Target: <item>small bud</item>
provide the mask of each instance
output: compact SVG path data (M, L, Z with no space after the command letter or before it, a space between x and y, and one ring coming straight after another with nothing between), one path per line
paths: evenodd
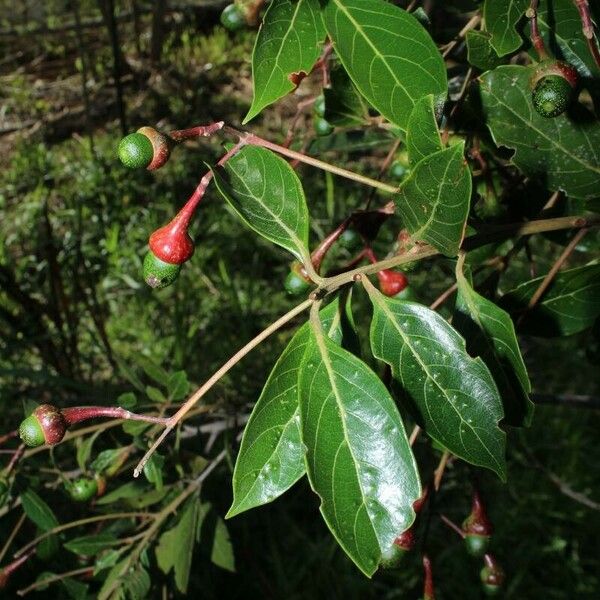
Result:
M19 435L22 441L29 447L36 447L45 444L54 445L62 441L67 429L67 424L59 409L52 405L48 404L42 404L36 408L30 416L23 420L19 428Z
M86 502L92 498L95 497L98 491L98 484L94 479L88 478L80 478L72 482L69 482L65 487L71 499L77 502Z
M361 235L353 229L347 229L339 236L339 244L344 248L351 251L357 248L362 242Z
M300 263L296 262L292 264L289 272L284 281L284 286L288 294L292 296L298 296L308 291L312 284L311 280L309 279L303 266Z
M223 10L220 17L220 21L223 26L230 31L236 31L241 29L246 26L246 19L241 9L235 4L229 4Z
M328 121L321 117L315 120L313 124L315 132L319 136L328 136L333 132L334 128Z
M313 107L313 113L319 117L324 117L326 108L325 103L325 99L323 94L320 94L315 100Z
M151 287L155 289L161 289L170 285L177 279L181 270L181 265L168 263L161 260L150 251L145 255L143 266L143 274L145 282Z
M106 481L105 477L97 473L94 475L94 479L96 483L97 488L96 497L100 497L103 496L106 491L107 482Z
M491 554L486 554L484 558L485 564L480 573L480 578L486 595L494 596L498 594L505 580L505 575L503 570Z

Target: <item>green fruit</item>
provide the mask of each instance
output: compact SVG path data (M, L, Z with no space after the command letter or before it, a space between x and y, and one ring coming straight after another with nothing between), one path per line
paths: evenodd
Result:
M300 275L293 270L291 270L286 277L284 282L284 286L288 294L293 296L297 296L302 294L306 292L310 289L311 285Z
M338 240L340 245L344 248L348 250L353 250L357 248L362 242L361 236L353 229L346 229L340 236Z
M233 4L229 4L222 12L220 17L220 21L223 26L230 31L236 31L241 29L247 24L243 13L237 5Z
M97 482L93 479L85 478L80 478L71 483L67 484L66 487L68 493L72 500L79 502L85 502L96 496L98 489Z
M154 150L150 139L145 135L136 132L125 136L120 142L118 148L118 155L123 165L131 169L146 168L152 162L154 155Z
M325 99L323 93L316 98L313 106L313 110L315 114L319 117L325 117Z
M537 83L532 93L532 99L534 107L541 116L548 118L553 118L563 113L567 108L571 100L573 88L565 78L557 75L549 75L540 79Z
M501 585L483 584L483 588L485 595L490 596L497 596L501 589Z
M314 121L314 130L318 136L325 136L329 135L333 132L334 128L328 121L323 118L319 118Z
M484 555L489 545L490 536L467 533L464 539L467 551L471 556L479 557Z
M157 289L161 289L170 285L177 279L181 270L181 264L173 264L162 261L151 252L148 252L144 258L143 269L143 276L146 283L151 287Z
M395 295L394 298L407 301L420 302L414 291L413 286L408 286ZM404 269L404 264L403 267Z
M399 160L395 160L390 167L390 174L393 178L398 179L402 179L409 173L409 169L407 167L403 162Z
M381 559L379 564L382 568L387 569L395 569L399 568L404 557L408 552L404 549L400 548L397 544L393 544L391 548L387 551L382 553Z
M36 447L44 445L46 442L43 430L39 421L36 416L32 414L21 422L19 429L19 435L22 441L29 447Z

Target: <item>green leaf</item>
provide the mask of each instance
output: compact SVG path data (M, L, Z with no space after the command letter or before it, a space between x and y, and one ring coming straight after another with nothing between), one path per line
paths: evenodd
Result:
M302 439L306 448L305 462L310 484L321 500L320 509L326 523L346 553L366 575L371 576L376 570L383 553L391 549L394 539L411 525L415 517L412 504L421 495L417 468L399 413L386 387L365 363L327 338L322 331L311 328L311 335L301 368L299 382Z
M559 272L534 308L526 311L523 320L519 322L518 329L521 333L543 337L568 336L582 331L592 326L597 317L600 316L600 264L593 264ZM531 298L543 280L543 276L524 283L502 296L499 304L517 318L524 312Z
M82 471L86 471L87 462L89 459L93 445L96 439L102 432L102 430L98 430L97 432L86 438L81 442L77 448L77 463L79 467Z
M483 14L487 31L491 36L491 44L499 57L504 56L518 50L523 43L520 35L515 28L520 19L524 16L525 12L529 5L530 0L486 0L484 5Z
M407 128L406 143L410 163L413 167L422 159L443 149L435 115L434 100L432 95L428 95L417 101L410 115Z
M167 380L168 376L167 372L159 365L149 358L142 355L136 355L135 361L144 371L150 378L160 385L164 385Z
M73 600L88 600L89 596L88 593L89 589L89 585L75 580L71 578L61 579L61 583L64 587L69 597Z
M185 371L177 371L169 376L167 384L168 395L170 400L179 400L184 398L188 395L189 389L189 383Z
M158 453L154 453L144 465L143 472L147 480L155 485L156 490L162 490L163 486L163 466L166 458Z
M505 479L505 435L497 425L504 415L498 390L488 369L480 358L473 359L467 354L463 338L437 313L420 304L387 298L370 284L365 283L374 309L370 338L373 355L391 365L393 375L402 388L407 400L428 434L454 454L470 463L489 468Z
M336 65L330 72L330 87L323 90L325 101L325 113L324 118L330 123L335 126L356 126L365 124L369 118L368 107L346 72L342 66Z
M410 113L415 102L426 95L433 94L436 104L445 100L447 89L446 71L443 59L431 37L415 17L394 5L382 0L328 0L323 9L323 20L336 52L350 77L360 92L382 115L402 129L406 129Z
M304 455L299 429L298 380L300 366L309 338L309 324L305 323L295 334L273 368L245 428L232 480L234 498L226 518L230 518L242 512L272 501L284 493L305 474ZM341 342L342 334L340 304L338 298L320 312L321 321L329 336Z
M467 58L469 63L480 70L485 71L496 67L503 61L496 53L491 44L491 37L489 33L475 30L471 30L466 34L467 52Z
M39 497L33 490L29 489L21 493L21 502L25 513L30 520L34 523L43 531L47 531L59 525L59 522L51 509L46 502Z
M120 395L117 399L117 405L121 407L129 410L135 407L137 403L137 399L134 393L129 392Z
M464 149L464 142L455 145L430 155L419 162L404 182L395 200L396 205L405 225L414 238L428 242L438 250L448 256L455 256L458 252L463 238L466 219L469 211L471 192L471 177L469 169L463 157Z
M244 222L263 237L291 252L302 262L308 259L308 234L309 224L308 211L303 189L297 175L288 163L270 151L260 147L246 146L226 163L225 167L213 170L218 190Z
M255 43L252 60L254 96L252 104L243 122L245 124L257 115L267 106L295 89L300 78L310 73L320 54L324 33L318 0L273 0L267 9Z
M107 548L114 546L116 538L111 534L101 532L95 535L84 536L70 540L63 545L68 550L78 555L91 556L96 555Z
M561 57L577 68L580 75L586 78L598 77L600 70L588 48L587 41L583 34L580 16L573 0L552 0L552 2L541 2L537 12L539 30L547 48L551 49L554 54ZM592 12L592 16L597 22L600 17L598 3L590 2L589 6ZM527 34L530 30L529 24L526 29Z
M167 401L167 399L161 391L161 390L153 386L148 385L145 389L147 397L153 402L159 403L163 403Z
M195 498L186 504L179 521L176 526L161 535L160 539L155 551L159 568L166 574L174 568L176 588L182 593L186 593L188 585L199 514L200 504L199 499Z
M453 321L454 326L466 340L469 354L481 357L490 370L499 389L504 406L505 422L514 426L530 425L533 415L534 405L529 398L531 387L526 368L521 355L511 316L491 301L476 293L462 272L457 270L458 293Z
M91 464L90 467L93 471L100 472L104 471L116 462L122 455L125 449L121 448L110 449L104 450L97 456Z
M529 83L532 69L520 66L502 66L481 76L482 99L488 126L496 144L515 150L512 161L527 176L541 178L549 190L564 190L571 198L591 199L597 196L600 177L600 123L591 119L571 120L567 113L551 118L544 118L533 108Z
M133 498L146 494L149 488L145 485L137 482L131 481L126 483L105 495L96 500L96 505L107 505L115 502L119 500Z
M230 572L235 572L235 559L231 542L227 526L221 517L217 517L214 532L214 536L211 554L211 561L216 565Z

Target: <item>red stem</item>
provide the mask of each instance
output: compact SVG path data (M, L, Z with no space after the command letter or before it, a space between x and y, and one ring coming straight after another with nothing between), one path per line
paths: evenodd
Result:
M17 437L18 435L18 430L15 430L1 436L0 437L0 445L4 444L5 442Z
M36 552L36 548L33 548L21 556L10 563L0 571L3 575L7 578L15 571L25 562Z
M580 15L584 37L585 37L591 54L597 66L600 68L600 49L598 48L598 44L595 38L593 21L590 13L588 0L573 0Z
M165 424L168 420L168 418L155 417L133 413L120 407L85 406L75 407L62 409L61 413L68 426L93 418L114 418L128 420L144 421L150 423Z
M465 535L465 534L460 527L459 527L452 521L449 518L442 514L440 514L440 517L443 522L454 531L462 538L464 539Z
M531 32L531 41L539 56L540 60L544 60L548 58L548 54L545 47L543 39L540 34L538 26L537 15L537 11L539 0L531 0L530 7L526 13L530 20Z
M424 592L423 596L424 600L434 600L435 596L433 580L431 562L428 556L424 554L423 558L424 576Z
M22 457L24 453L26 448L25 444L21 444L12 456L10 461L5 470L4 474L7 478Z
M199 137L209 137L222 129L224 125L224 121L220 121L207 125L194 127L181 130L176 130L169 132L168 136L176 142L180 142L187 139L191 139Z
M352 220L352 217L347 217L339 226L323 239L320 245L315 249L311 255L311 261L316 272L319 273L321 264L327 253L334 243L347 228Z

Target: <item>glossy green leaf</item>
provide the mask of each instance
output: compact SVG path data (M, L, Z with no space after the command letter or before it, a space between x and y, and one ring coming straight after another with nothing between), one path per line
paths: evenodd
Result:
M147 397L153 402L159 403L163 403L167 401L167 399L160 389L153 386L148 385L145 389ZM163 382L166 383L166 378Z
M334 126L357 126L365 123L369 120L368 106L352 82L344 68L340 64L330 70L330 87L323 90L325 101L325 119Z
M466 34L467 52L467 59L470 64L484 71L495 68L503 61L496 53L491 43L491 37L489 33L476 30L471 30Z
M44 500L36 493L30 489L26 489L20 496L23 509L28 518L42 530L47 531L59 525L58 521L52 510Z
M410 115L407 128L406 145L410 163L413 167L422 159L443 149L435 114L434 100L432 95L428 95L417 101Z
M308 256L308 237L309 221L306 201L300 180L288 163L270 151L260 147L246 146L226 163L225 167L214 170L215 182L219 191L245 223L266 239L286 249L302 261Z
M455 256L458 252L463 238L466 219L469 211L471 192L471 177L469 169L463 157L464 151L464 142L455 145L430 155L419 162L404 182L395 198L395 202L405 226L415 239L428 242L441 252L449 256Z
M232 545L227 526L221 517L217 517L214 532L214 536L211 554L211 561L216 565L230 572L235 572L235 558Z
M95 535L84 536L72 539L65 543L64 542L64 547L75 554L87 556L94 556L102 551L115 545L116 537L111 534L101 532Z
M454 454L470 463L489 468L505 479L505 435L497 425L503 417L502 404L498 390L488 369L480 358L471 358L466 351L464 339L437 313L420 304L387 298L367 282L366 286L374 309L370 335L373 354L391 366L393 376L400 385L409 404L429 435Z
M382 0L328 0L323 9L323 20L336 52L355 85L368 102L386 118L403 129L407 127L409 115L415 102L426 95L433 94L436 104L445 100L447 89L447 80L444 62L435 44L427 32L415 17L396 6Z
M504 56L518 50L522 44L522 39L516 28L517 23L520 21L529 5L530 0L485 0L483 15L487 32L491 35L491 44L498 56Z
M299 79L310 73L321 52L321 44L325 34L322 22L318 0L273 0L267 9L255 43L252 60L254 95L253 102L243 122L245 124L258 114L267 106L295 89Z
M600 314L600 264L594 264L559 272L534 308L526 311L524 318L520 319L531 298L543 280L543 276L529 281L506 293L499 303L519 321L518 330L523 333L543 337L568 336L579 332L591 327Z
M169 376L167 383L167 388L170 400L179 400L186 397L189 391L189 383L185 371L177 371Z
M163 486L163 468L165 460L165 457L156 452L155 452L145 464L143 470L144 475L149 482L154 484L156 490L162 490Z
M195 498L187 503L177 524L172 528L161 535L155 551L158 565L162 572L167 574L174 569L176 587L181 593L186 593L188 585L200 507L199 499Z
M233 476L233 502L226 519L255 507L272 501L284 493L305 473L304 454L300 437L298 398L298 375L310 333L308 322L298 330L281 355L270 374L245 428ZM342 331L340 304L337 299L320 312L322 322L330 337L341 343Z
M538 9L538 26L547 48L551 49L553 53L575 66L582 77L590 78L600 76L600 67L596 64L592 55L589 50L587 41L583 34L580 16L573 0L552 0L552 2L541 2ZM600 16L600 4L592 1L588 5L597 23ZM529 33L529 25L525 30Z
M97 505L107 505L123 499L129 499L141 496L148 492L148 487L145 485L136 481L129 481L101 497L96 502Z
M519 66L502 66L481 76L482 101L488 125L496 144L515 150L512 161L527 176L541 178L550 190L564 190L571 198L590 199L597 196L600 177L600 122L593 120L572 120L566 113L553 118L544 118L535 111L532 105L529 81L532 69Z
M534 406L529 397L531 387L526 368L522 358L512 321L509 314L491 301L477 294L461 271L457 271L458 292L453 320L453 325L466 340L468 353L474 356L480 356L490 370L499 389L503 404L506 423L515 426L530 425L533 415Z
M376 570L383 553L390 549L395 538L412 524L415 515L412 504L421 495L417 468L399 413L386 387L371 369L357 357L337 345L320 330L311 329L311 335L301 368L299 381L302 440L306 448L306 467L311 486L321 499L320 509L326 523L346 553L366 575L371 576Z

